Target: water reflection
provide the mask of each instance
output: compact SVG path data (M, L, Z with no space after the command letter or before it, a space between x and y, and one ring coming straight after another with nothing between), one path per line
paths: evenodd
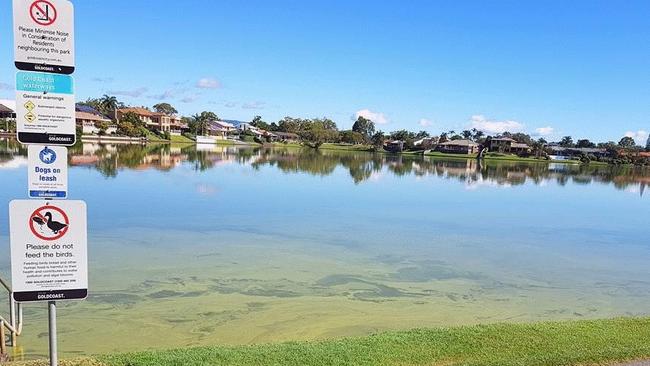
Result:
M155 145L82 143L70 149L69 158L71 166L81 166L95 169L108 178L116 177L122 169L140 170L155 169L161 171L169 171L183 164L189 164L195 171L205 171L224 164L247 165L257 169L267 166L276 168L286 173L304 173L317 176L329 176L339 168L346 169L355 184L362 184L385 171L396 176L436 177L461 182L470 190L483 186L517 186L529 183L540 185L552 182L562 186L568 184L611 184L619 190L633 189L642 195L650 181L650 169L630 166L591 165L494 161L480 162L473 159L452 159L402 155L394 155L276 147L272 148L241 146L229 146ZM27 151L13 140L4 140L0 149L0 166L12 166L23 161Z

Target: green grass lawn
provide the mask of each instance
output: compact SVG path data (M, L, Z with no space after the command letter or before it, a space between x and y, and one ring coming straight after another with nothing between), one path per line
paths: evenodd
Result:
M181 135L171 135L170 137L170 141L173 143L195 143L195 141L188 138L188 137Z
M242 365L313 366L356 365L417 365L440 366L462 365L469 366L510 366L604 365L616 361L650 358L650 318L619 318L608 320L549 322L530 324L500 324L390 332L363 337L311 342L298 342L244 346L221 346L107 355L66 363L71 366L94 365L121 366Z

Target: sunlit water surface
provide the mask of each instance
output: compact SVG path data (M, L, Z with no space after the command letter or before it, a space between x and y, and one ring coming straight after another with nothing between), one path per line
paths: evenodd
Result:
M447 325L647 315L650 311L650 200L644 190L650 182L649 170L568 165L487 162L481 165L474 161L291 149L104 145L86 144L70 150L70 198L87 200L89 217L90 297L84 302L59 303L59 346L62 356L197 345L257 343L361 335L384 330ZM10 141L0 140L0 203L26 197L26 152ZM47 351L46 305L36 304L26 306L24 335L16 352L18 358L43 356ZM10 278L7 209L0 210L0 277ZM6 294L1 294L0 304L6 304Z

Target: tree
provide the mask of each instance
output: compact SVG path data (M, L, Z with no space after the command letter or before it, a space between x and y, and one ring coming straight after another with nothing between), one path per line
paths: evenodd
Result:
M398 130L400 131L395 131L390 134L390 138L394 140L404 141L411 140L415 139L416 135L412 132L405 130Z
M296 120L300 126L300 130L299 134L306 140L310 142L312 147L317 148L326 142L337 142L339 139L339 133L335 123L331 120L327 118L323 118L321 119L314 119Z
M587 139L579 139L576 144L576 147L581 148L592 148L596 147L596 144Z
M209 126L210 122L219 120L218 116L214 112L204 111L199 114L193 115L189 124L188 124L191 132L196 135L205 135L206 132Z
M632 137L626 136L620 140L618 144L620 147L627 148L632 148L636 146L636 142L635 141Z
M645 150L649 152L650 152L650 135L647 140Z
M278 130L282 132L295 133L301 132L300 131L300 122L293 118L287 116L278 122Z
M142 137L146 135L145 130L145 126L144 122L140 119L138 115L132 112L128 112L123 115L118 124L117 134L124 135L132 137Z
M510 135L510 137L519 143L523 143L528 145L532 145L534 142L530 135L523 133L515 133Z
M153 108L156 112L171 116L172 115L176 115L178 112L173 106L168 103L159 103L155 105L154 104Z
M115 110L124 106L123 103L119 102L115 96L110 96L105 94L100 98L99 102L98 111L105 115L110 116L114 116Z
M475 128L474 128L471 130L473 134L472 136L472 140L477 142L484 136L484 132Z
M559 144L560 146L565 147L574 147L574 145L573 140L571 136L564 136L561 140Z
M324 128L322 124L314 124L311 128L303 133L303 137L310 142L314 148L319 148L323 143L337 141L339 136L338 131L333 130Z
M270 128L269 124L263 121L261 116L257 115L250 121L251 126L259 128L265 130L269 130Z
M352 131L362 134L369 141L371 137L375 131L375 127L374 123L370 120L363 117L364 116L359 116L355 122L352 127Z
M346 143L353 144L362 144L367 140L366 137L362 133L351 130L347 130L345 131L341 131L340 134L341 141Z
M468 130L464 130L461 132L461 136L465 139L468 140L472 139L473 134L472 131Z
M416 139L429 138L430 136L430 135L427 131L421 130L415 136Z
M382 148L384 143L385 139L384 133L381 131L376 131L371 138L371 142L375 150L378 150Z

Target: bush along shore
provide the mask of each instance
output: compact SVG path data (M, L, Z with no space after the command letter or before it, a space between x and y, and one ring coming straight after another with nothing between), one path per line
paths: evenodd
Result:
M583 163L597 162L610 164L650 166L650 137L644 143L626 135L615 141L595 142L585 138L574 140L572 136L556 137L556 141L549 141L545 138L521 132L485 131L474 128L458 131L453 130L432 132L424 130L417 132L402 130L387 132L380 131L373 121L362 116L357 117L350 129L340 129L334 121L328 118L296 118L287 116L276 122L265 122L261 116L256 116L250 121L223 120L212 111L203 111L190 116L181 116L174 106L163 101L150 107L129 107L114 96L105 95L100 98L93 98L77 103L77 112L81 113L77 120L78 129L86 135L90 134L99 139L106 137L139 138L146 142L194 143L196 136L218 136L221 140L245 144L265 144L283 142L298 142L308 147L319 148L329 145L346 145L355 150L368 150L376 152L415 153L434 151L444 153L452 152L459 156L489 153L488 158L500 155L502 159L557 160L567 160ZM15 132L15 119L0 119L0 132Z
M295 342L241 346L220 346L148 351L132 353L105 355L62 362L63 366L138 366L271 365L294 366L372 365L487 366L509 366L609 365L624 361L650 359L650 318L616 318L618 319L551 322L527 324L498 324L388 332L361 337L311 342ZM38 366L47 364L41 361L11 363L11 366Z

